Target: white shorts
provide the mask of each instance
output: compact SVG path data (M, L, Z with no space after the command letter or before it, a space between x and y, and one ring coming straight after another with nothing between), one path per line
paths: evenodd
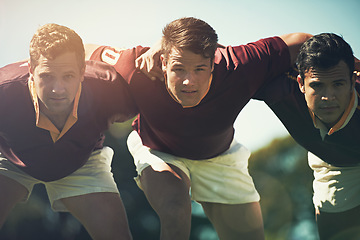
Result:
M85 165L73 173L61 179L50 182L44 182L34 178L19 169L0 154L0 174L8 177L18 182L27 188L29 193L23 201L26 202L30 195L34 185L40 183L44 184L52 207L54 211L67 211L66 207L59 200L64 198L88 194L98 192L110 192L119 193L119 192L111 171L111 165L113 154L113 150L109 147L103 147L105 148L93 152Z
M321 211L326 212L342 212L351 209L360 205L360 166L350 167L335 167L323 161L313 154L309 152L308 155L308 159L309 165L314 172L314 177L313 188L314 192L313 201L315 207Z
M229 149L221 155L210 159L202 160L191 160L175 156L151 149L143 145L138 133L134 131L128 136L128 147L130 152L133 156L138 175L135 179L139 187L141 188L139 176L145 168L159 162L165 162L175 166L182 170L189 178L191 182L191 199L200 202L210 202L228 204L240 204L254 202L258 202L260 197L254 185L253 180L248 171L248 159L250 155L250 151L234 140Z

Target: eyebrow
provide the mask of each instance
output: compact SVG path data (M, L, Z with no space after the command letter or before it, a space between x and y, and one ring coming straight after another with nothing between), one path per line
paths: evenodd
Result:
M76 71L72 70L68 70L70 71L65 71L64 74L76 74Z
M197 65L196 67L210 67L206 64L199 64L201 65Z
M184 66L184 64L180 62L177 62L172 65L173 66ZM209 65L205 64L200 64L198 65L194 66L196 67L209 67Z

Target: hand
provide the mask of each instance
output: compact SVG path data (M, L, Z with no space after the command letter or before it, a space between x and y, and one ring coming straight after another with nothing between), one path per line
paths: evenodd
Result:
M150 48L150 49L135 60L135 66L140 70L148 77L153 80L159 79L164 81L164 77L163 72L161 68L161 61L160 57L161 53L161 44L159 41L157 44Z

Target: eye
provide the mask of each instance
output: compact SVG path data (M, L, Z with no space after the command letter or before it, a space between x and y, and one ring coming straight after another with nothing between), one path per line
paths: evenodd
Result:
M51 81L53 79L52 75L47 73L42 73L44 74L40 74L39 77L41 80L46 81Z
M184 69L180 67L175 67L174 66L173 71L179 71L177 72L184 71Z
M74 78L74 75L72 74L68 74L63 77L66 79L70 79Z
M341 87L345 85L345 82L343 81L338 81L334 83L334 86L337 87Z
M196 68L195 71L199 72L204 71L205 71L205 68Z
M176 74L181 74L185 71L184 68L178 67L174 67L176 68L173 68L170 70Z
M309 86L314 89L315 89L315 90L320 88L322 85L323 84L316 82L312 82L314 83L310 83Z

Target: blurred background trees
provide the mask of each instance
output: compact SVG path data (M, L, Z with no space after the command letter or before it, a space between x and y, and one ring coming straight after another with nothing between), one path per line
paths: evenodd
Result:
M307 154L305 150L293 141L289 136L281 139L277 139L267 146L253 153L249 161L249 171L261 196L261 203L265 229L266 240L318 240L312 202L312 172L307 164ZM56 213L51 210L44 187L40 185L35 187L34 191L27 203L18 205L12 212L0 233L0 240L25 240L30 239L43 240L86 240L91 239L81 224L68 213ZM138 189L133 178L136 174L131 156L126 147L126 136L131 130L131 122L126 123L113 125L106 134L106 144L112 147L115 151L112 167L114 175L127 211L130 226L134 240L155 240L159 238L159 219L148 203L142 191ZM200 205L192 202L192 225L191 240L217 240L218 238L212 226L205 216Z

